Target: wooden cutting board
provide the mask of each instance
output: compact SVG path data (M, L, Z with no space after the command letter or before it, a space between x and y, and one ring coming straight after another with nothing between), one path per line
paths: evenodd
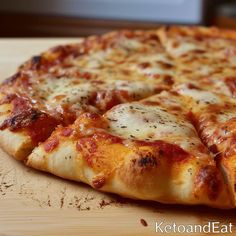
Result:
M0 150L0 235L20 235L24 236L43 235L81 235L85 236L90 235L118 235L134 236L143 235L166 235L164 234L155 232L155 223L172 224L199 224L203 225L211 221L218 221L227 224L231 222L233 225L233 232L236 233L236 210L217 210L206 207L193 206L171 206L150 202L135 201L123 199L113 195L100 193L83 184L71 182L43 173L28 168L16 161ZM54 45L78 41L78 39L0 39L0 78L4 79L13 74L18 66L32 55L36 55L42 51ZM141 222L142 218L148 223L145 227ZM197 235L206 235L198 233Z

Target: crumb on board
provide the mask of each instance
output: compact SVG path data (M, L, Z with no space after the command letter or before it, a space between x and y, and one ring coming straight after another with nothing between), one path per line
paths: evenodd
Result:
M140 218L140 223L145 227L149 226L148 225L146 221L147 220L141 219Z

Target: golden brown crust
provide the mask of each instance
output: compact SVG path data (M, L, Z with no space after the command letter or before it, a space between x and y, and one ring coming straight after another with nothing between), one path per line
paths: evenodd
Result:
M25 135L21 133L15 133L8 130L3 130L5 131L0 131L0 145L3 150L13 157L18 160L25 160L32 151L34 147L34 146L29 136Z
M64 128L58 128L53 134L50 139L52 140L59 139L59 145L50 150L46 149L47 143L41 144L28 158L27 165L37 169L50 172L63 178L84 182L99 190L116 193L129 198L158 201L163 203L204 204L220 208L231 208L232 206L228 198L226 185L223 182L220 174L213 161L209 160L197 160L189 154L180 153L179 159L176 155L171 159L168 143L159 142L155 144L145 142L132 142L128 145L128 140L124 140L99 129L92 131L91 123L82 118L79 122L80 126L86 124L87 130L82 133L74 126L70 127L73 131L70 136L65 137L61 136L62 132ZM90 135L85 135L90 129Z
M185 150L179 146L163 140L149 141L143 141L128 139L109 133L109 126L112 124L107 115L102 117L98 115L88 113L82 115L76 120L75 124L67 128L60 127L53 134L49 140L39 146L28 158L27 165L42 170L55 174L61 177L75 180L87 183L96 189L109 192L117 193L123 196L132 198L157 201L167 203L196 204L203 204L220 208L233 208L232 200L228 196L228 188L223 181L223 178L213 159L205 149L199 144L191 150L184 145ZM153 101L162 101L161 105L152 104L152 106L161 106L163 110L166 103L173 101L173 98L161 94L150 99ZM177 117L181 118L181 113L186 111L175 111L176 104L172 104L173 107L168 109ZM187 136L184 139L181 135L178 140L186 142ZM143 104L148 107L147 100L143 100ZM131 109L132 111L136 104L132 102ZM175 94L171 95L176 99ZM119 110L124 112L124 109Z
M34 147L32 141L29 136L24 132L14 132L8 129L3 129L5 130L0 130L0 145L7 153L11 155L15 158L19 160L23 160L24 159L30 154ZM8 103L4 103L0 105L0 124L1 126L4 122L10 115L12 111L12 105ZM1 100L4 98L4 94L0 94L0 98Z

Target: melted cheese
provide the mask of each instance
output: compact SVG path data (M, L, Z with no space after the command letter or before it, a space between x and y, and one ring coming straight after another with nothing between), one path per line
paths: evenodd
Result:
M183 148L187 150L191 150L191 146L195 146L200 143L198 138L192 125L186 120L182 117L169 113L164 109L160 107L156 106L150 106L139 103L128 103L126 104L118 105L106 113L105 116L109 122L109 131L114 134L125 138L139 140L153 141L158 140L162 140L179 145Z
M163 63L173 66L173 61L170 60L165 54L165 53L160 54L160 52L154 52L153 54L141 55L135 55L127 60L127 62L129 66L128 67L130 70L138 72L139 74L146 75L173 75L174 73L174 71L170 68L166 67L168 68L163 67ZM148 64L147 67L142 68L142 63L146 63Z
M178 57L179 57L192 51L195 50L200 49L198 50L205 49L200 46L200 45L193 42L189 42L185 41L184 43L182 42L179 43L177 40L178 46L174 46L175 42L176 41L169 41L169 43L167 45L167 49L173 56Z
M206 91L195 89L191 89L189 88L185 85L182 86L179 86L177 89L180 94L183 95L191 97L194 100L198 103L203 104L218 104L223 103L218 95L208 91Z
M92 98L100 91L114 92L121 91L126 91L128 95L127 100L136 100L141 99L154 94L155 90L154 86L150 83L146 83L143 81L130 81L128 82L124 80L108 80L104 83L96 83L100 81L93 80L89 80L74 78L47 78L41 81L41 86L36 86L37 93L36 93L39 98L44 101L48 110L56 109L58 112L61 108L61 106L67 105L69 109L76 110L80 110L84 106L88 106L90 103ZM124 96L123 100L126 101L125 98Z
M116 46L113 48L102 49L97 51L94 51L90 52L90 54L79 57L77 60L72 60L72 64L81 68L79 69L85 69L89 70L98 69L104 66L116 66L116 61L123 60L124 60L127 55L128 53L129 55L130 50L137 50L143 47L143 46L138 40L132 39L123 38L123 40L118 41Z
M104 63L112 52L111 48L106 50L102 50L95 52L90 53L90 54L83 57L84 58L78 58L81 60L76 60L72 61L74 64L82 68L93 69L99 68L100 66L104 64Z
M122 80L110 80L105 83L107 84L102 85L101 88L105 90L118 90L127 91L134 101L135 100L140 99L151 95L154 94L155 90L153 85L151 83L147 83L142 81L127 81L129 82Z
M234 110L230 111L223 111L222 113L218 114L217 115L217 121L223 123L229 121L231 119L236 118L236 111Z
M147 102L154 102L154 104L157 102L164 108L171 112L173 114L177 114L181 112L179 111L183 111L183 113L187 113L189 111L187 107L185 106L183 101L181 100L183 99L181 95L170 93L172 92L166 91L165 90L160 93L147 98L142 100L144 103Z
M216 92L221 93L225 95L231 97L229 96L233 96L232 95L229 89L229 88L221 78L213 78L214 81L213 82L215 87L212 89Z
M159 67L158 63L155 65L151 65L150 67L146 68L140 68L136 65L133 67L141 73L147 75L173 75L173 71L165 69L160 68L160 65Z
M49 95L47 99L49 102L56 103L60 102L61 105L68 104L72 104L77 102L82 103L80 102L84 103L88 102L95 89L90 83L84 83L86 82L78 84L72 85L74 84L68 84L68 87L65 83L65 86L60 86L55 89L53 93Z
M49 69L51 73L55 72L59 78L52 78L48 75L43 78L34 79L33 89L36 95L31 97L36 100L39 98L44 101L52 107L64 105L71 105L74 107L79 107L79 105L88 103L92 95L98 91L102 91L123 90L128 92L128 101L138 100L154 94L156 89L163 85L162 81L166 79L165 75L173 75L173 71L170 66L174 64L157 40L147 39L144 33L143 37L139 35L133 38L129 38L121 34L115 34L115 37L111 39L111 44L107 44L103 45L103 40L96 42L95 47L93 47L86 53L76 56L69 56L61 63ZM150 63L150 67L146 68L142 68L141 63ZM65 74L68 76L67 79L59 76ZM169 63L169 67L163 63ZM126 102L125 98L121 101ZM82 77L90 77L88 79ZM144 44L143 39L146 39ZM73 78L74 75L78 78Z
M74 78L45 78L40 84L40 85L35 88L37 91L37 95L42 99L48 103L51 104L61 104L59 105L72 104L78 102L87 102L91 95L95 90L94 86L90 83L89 84L86 80Z
M127 50L135 50L139 49L143 47L143 44L138 41L139 40L133 39L129 39L125 37L120 41L119 42L119 46Z

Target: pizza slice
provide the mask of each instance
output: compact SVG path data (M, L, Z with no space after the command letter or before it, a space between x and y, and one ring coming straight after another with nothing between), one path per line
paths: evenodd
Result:
M122 31L114 32L99 36L94 36L84 39L81 43L61 46L58 46L47 51L38 56L36 56L21 66L21 71L25 71L35 75L40 75L49 74L57 78L64 77L68 77L85 78L89 80L93 79L97 79L100 81L114 79L114 80L131 81L139 81L148 82L155 85L166 86L174 84L174 72L175 66L172 60L161 44L156 30L150 31L134 31L124 30Z
M236 48L236 35L234 31L220 30L215 28L193 27L172 27L162 28L159 32L159 36L162 43L171 57L175 59L177 70L177 72L180 83L184 83L189 82L207 90L211 90L216 92L220 92L228 96L235 96L236 92L236 87L235 83L236 79L235 74Z
M187 26L166 26L158 30L158 34L162 43L170 54L175 57L180 57L187 54L197 52L201 50L205 51L205 46L208 46L210 51L215 49L222 50L221 53L215 51L215 54L212 56L219 56L223 57L226 56L224 52L229 49L231 50L234 48L225 48L225 43L232 46L235 44L236 36L235 31L222 29L219 29L215 27Z
M187 111L183 105L182 97L175 92L163 92L150 98L141 101L117 105L103 115L99 115L91 112L80 115L73 125L66 127L58 127L52 134L49 139L39 145L28 158L26 164L31 167L54 174L67 179L84 182L99 190L116 193L126 197L137 199L150 200L166 203L191 204L204 204L221 208L229 208L233 206L228 194L227 185L224 184L223 178L207 148L202 143L188 118Z
M13 86L9 86L9 90L7 90L8 86L4 85L1 95L0 114L0 144L8 153L19 159L24 159L38 143L44 141L51 133L58 124L67 125L73 123L77 116L84 112L88 111L100 113L108 109L117 104L136 100L150 95L157 91L154 87L141 82L113 81L112 80L106 83L97 83L97 81L90 82L82 80L69 78L62 78L52 81L54 79L46 78L44 83L38 83L31 86L27 85L25 88L19 87L14 90Z
M43 141L49 136L54 129L58 123L58 120L53 117L49 114L43 111L33 107L33 103L25 97L19 96L16 94L11 94L5 95L1 94L0 117L0 143L2 148L17 159L21 159L30 154L32 150L38 142Z
M214 157L222 172L226 183L229 187L230 191L230 196L233 196L232 202L236 205L236 194L235 190L236 182L236 122L236 107L235 100L229 97L225 96L221 94L217 94L209 91L205 91L199 88L194 87L187 85L182 85L177 88L178 93L185 97L187 102L187 106L191 107L190 112L190 116L197 130L202 141L209 149L213 153Z
M171 60L165 52L159 41L155 31L146 32L142 31L133 32L129 31L122 31L98 37L91 37L78 44L61 46L51 49L43 53L39 56L34 57L23 65L16 74L5 81L1 86L0 90L1 96L0 107L1 111L0 116L0 144L6 151L17 159L25 159L26 157L38 143L44 141L59 124L63 126L73 123L76 118L81 114L85 112L90 112L103 113L117 104L139 100L171 87L174 82L174 66Z

